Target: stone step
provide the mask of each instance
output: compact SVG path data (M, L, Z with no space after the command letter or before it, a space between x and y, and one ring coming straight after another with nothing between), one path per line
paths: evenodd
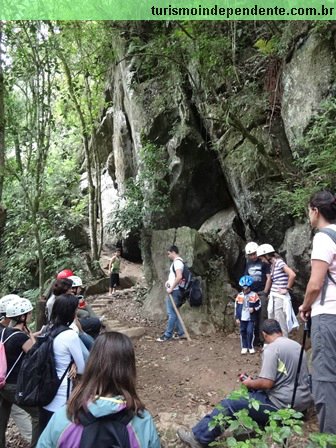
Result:
M134 339L139 339L146 334L146 329L142 327L132 327L134 328L123 327L122 325L116 326L114 326L106 325L106 331L116 331L120 333L126 334L129 338Z
M112 329L118 327L125 327L125 325L121 324L118 320L108 319L107 319L103 321L103 324L108 328Z

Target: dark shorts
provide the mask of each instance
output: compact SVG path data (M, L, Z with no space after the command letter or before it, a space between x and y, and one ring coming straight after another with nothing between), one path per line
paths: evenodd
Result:
M117 273L111 273L110 276L110 287L113 288L120 285L119 274Z

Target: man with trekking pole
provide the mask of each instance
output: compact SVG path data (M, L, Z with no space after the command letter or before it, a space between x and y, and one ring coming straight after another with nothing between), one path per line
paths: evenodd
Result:
M184 264L182 259L179 255L178 246L172 245L167 252L168 257L172 262L170 267L168 279L165 285L167 294L166 301L166 307L168 318L166 329L162 336L156 339L159 342L165 342L174 339L183 339L186 337L185 330L182 319L180 317L177 309L183 304L183 293L180 287L183 281L183 274ZM175 330L177 334L175 335Z

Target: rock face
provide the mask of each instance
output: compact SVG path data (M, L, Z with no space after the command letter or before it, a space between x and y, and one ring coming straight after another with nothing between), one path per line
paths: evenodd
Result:
M330 90L334 78L335 68L335 62L334 49L330 42L314 34L309 36L303 41L299 42L300 46L295 51L291 60L284 68L283 80L282 116L284 123L287 137L293 149L298 145L299 141L308 125L313 114L317 112L322 99L326 97Z
M309 256L310 234L307 226L297 224L290 209L279 213L276 203L277 189L286 176L286 170L291 170L298 143L323 99L328 95L335 77L334 41L305 29L304 35L297 39L287 60L268 59L264 66L265 84L257 83L259 74L252 74L245 87L239 86L239 97L231 86L232 97L227 96L227 80L207 79L200 61L195 58L187 62L184 73L167 66L165 76L155 77L145 64L149 62L132 48L132 30L113 38L113 46L118 62L111 69L105 96L114 104L104 114L95 142L106 161L104 176L111 179L105 183L104 198L105 222L124 192L127 180L141 173L140 154L143 140L164 148L167 162L168 201L165 216L150 223L151 228L142 231L141 248L149 290L145 308L152 317L161 318L165 315L163 286L169 265L165 253L168 245L176 242L185 258L205 282L206 304L201 314L214 325L222 328L231 324L231 298L235 293L234 287L244 268L244 246L247 241L268 242L285 254L289 263L298 273L298 292L302 295L309 273ZM140 258L137 243L138 235L132 235L129 241L124 243L126 257L136 260ZM145 40L147 44L155 33L155 27L147 23ZM255 56L255 52L243 54L247 69L249 62ZM225 109L227 103L232 106L224 117L221 108ZM207 87L211 80L212 90Z

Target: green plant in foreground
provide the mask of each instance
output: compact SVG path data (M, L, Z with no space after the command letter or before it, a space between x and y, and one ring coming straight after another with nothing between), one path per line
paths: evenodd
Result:
M336 436L329 434L312 433L308 435L304 433L303 426L302 413L290 408L281 409L273 412L265 411L270 416L267 424L264 428L260 428L256 422L249 416L249 409L253 409L258 410L261 403L257 400L250 398L247 388L242 385L240 389L232 392L228 398L233 400L245 398L248 402L248 408L236 412L233 417L224 414L226 412L221 412L210 421L209 428L212 429L218 426L229 435L224 439L213 442L208 446L226 448L294 448L323 448L336 447ZM224 411L223 406L219 405L217 409ZM246 440L238 440L243 438Z

